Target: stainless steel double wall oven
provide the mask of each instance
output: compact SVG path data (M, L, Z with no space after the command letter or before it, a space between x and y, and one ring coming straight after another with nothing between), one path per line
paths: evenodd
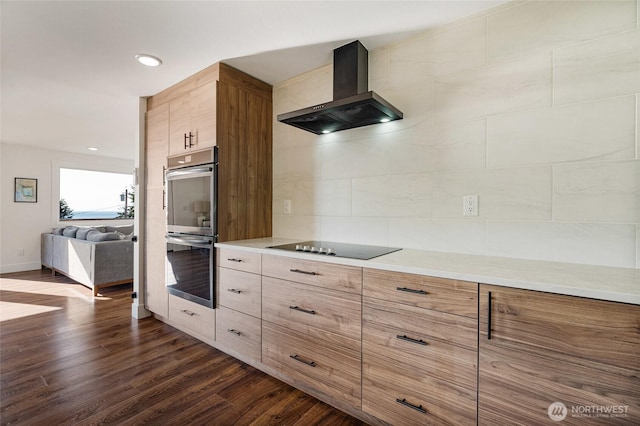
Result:
M167 289L169 293L211 308L215 308L215 259L213 246L217 236L217 168L218 164L217 147L169 158L166 174L167 196Z

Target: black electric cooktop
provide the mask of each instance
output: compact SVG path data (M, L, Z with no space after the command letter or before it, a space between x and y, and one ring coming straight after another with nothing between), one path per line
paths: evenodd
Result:
M329 256L367 260L397 251L401 250L401 248L340 243L325 241L305 241L267 247L268 248L290 251L305 252L319 255L320 256Z

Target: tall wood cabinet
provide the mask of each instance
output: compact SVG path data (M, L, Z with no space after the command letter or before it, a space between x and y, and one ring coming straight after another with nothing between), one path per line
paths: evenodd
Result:
M147 309L165 318L168 314L168 294L165 287L166 221L164 175L169 147L169 105L165 103L147 111L146 118L146 142L145 149L146 163L145 177L146 185L145 200L146 206L144 251L145 255L145 301Z
M146 258L146 297L148 309L161 316L167 316L168 299L165 288L166 216L164 208L164 170L169 155L182 154L218 146L219 163L218 172L218 242L271 236L272 184L272 92L271 86L223 63L217 63L203 70L148 99L146 121L146 167L147 213L145 219L146 237L144 243Z
M480 285L479 377L478 386L479 403L478 423L482 425L509 424L551 424L554 419L561 424L578 425L601 424L640 424L640 306L486 285Z

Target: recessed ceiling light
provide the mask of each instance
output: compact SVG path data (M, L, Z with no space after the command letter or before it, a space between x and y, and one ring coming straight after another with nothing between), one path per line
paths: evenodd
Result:
M330 130L323 130L322 132L323 134L327 134L331 132Z
M162 64L162 60L154 56L146 54L136 54L135 57L137 61L144 65L152 67L158 66Z
M88 150L92 151L96 151L99 149L95 147L89 147Z

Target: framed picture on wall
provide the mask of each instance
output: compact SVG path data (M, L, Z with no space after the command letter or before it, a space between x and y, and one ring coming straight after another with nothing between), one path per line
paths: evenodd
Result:
M37 179L27 178L18 178L16 177L14 181L14 202L18 202L37 203Z

